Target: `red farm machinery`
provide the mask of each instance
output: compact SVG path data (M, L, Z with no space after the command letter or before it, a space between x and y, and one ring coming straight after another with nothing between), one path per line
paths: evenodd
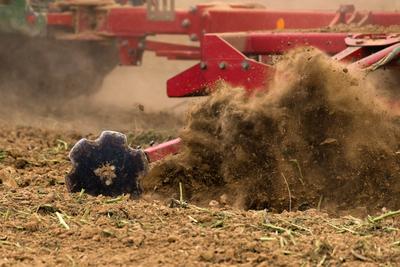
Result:
M79 84L78 80L98 86L98 77L102 77L117 64L117 52L120 65L141 65L144 51L153 51L157 55L170 59L189 60L201 60L198 65L168 81L168 95L172 97L205 94L202 89L219 79L251 89L264 86L266 72L271 71L265 64L271 56L283 53L293 47L307 45L314 46L334 56L338 60L354 60L364 58L386 48L383 53L373 56L371 60L382 57L391 51L396 51L398 40L396 33L388 34L385 29L399 24L400 12L357 11L353 5L343 5L336 11L286 11L270 10L258 4L227 4L219 3L199 4L187 10L175 10L175 0L153 1L136 1L125 3L117 3L112 0L71 0L51 2L16 0L7 0L0 3L0 12L4 13L0 22L2 35L2 62L4 75L14 71L13 66L27 65L24 61L37 61L47 73L52 73L57 75L43 75L43 79L37 78L39 84L52 76L60 77L53 82L67 84L70 91L79 91L79 87L89 87L85 84ZM156 35L187 35L197 45L186 45L150 40L146 37ZM363 34L351 33L351 29L361 28L367 25L376 25L375 34ZM56 73L54 64L62 65L66 68ZM17 74L28 75L29 71L23 68ZM16 41L12 42L7 37L11 34L14 38L17 32ZM13 60L13 54L18 54L20 60ZM80 60L83 56L89 60Z

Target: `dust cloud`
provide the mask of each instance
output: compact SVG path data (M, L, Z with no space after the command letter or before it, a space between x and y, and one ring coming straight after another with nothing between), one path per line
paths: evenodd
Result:
M137 131L175 129L181 127L181 118L166 109L157 93L152 93L144 90L142 94L147 94L148 102L137 100L135 94L135 80L130 81L130 91L118 98L118 91L114 89L112 94L99 97L95 93L103 85L103 80L118 64L117 48L109 43L97 43L62 41L40 38L34 38L10 34L2 34L2 41L0 45L0 86L2 93L0 99L0 123L14 125L28 125L42 128L74 130L81 132L95 132L108 129L113 129L123 131ZM126 78L120 76L115 82L117 86L126 82ZM147 103L151 103L160 108L153 111L146 108ZM158 80L153 77L141 83L151 87L151 80ZM132 103L123 102L123 99L131 99ZM151 72L156 76L158 70ZM129 77L129 73L125 73L125 77ZM178 104L174 109L180 109ZM110 101L100 101L106 99Z
M368 75L349 70L322 53L311 49L299 49L289 53L277 65L277 72L268 92L262 92L248 98L242 88L230 88L224 85L214 94L190 112L188 122L181 134L184 145L183 152L156 165L144 182L145 190L152 192L156 187L155 195L176 196L179 183L184 184L187 200L204 204L221 196L228 198L231 204L250 209L266 209L280 212L284 210L302 210L319 206L332 212L362 207L369 211L376 211L383 207L398 208L400 196L399 155L400 126L395 112L391 109L383 93L384 80L377 89Z

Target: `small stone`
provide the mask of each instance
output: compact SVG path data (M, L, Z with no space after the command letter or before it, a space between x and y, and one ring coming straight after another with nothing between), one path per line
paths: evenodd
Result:
M169 243L173 243L177 241L178 240L177 236L172 235L168 237L167 240Z
M27 160L23 159L20 158L20 159L15 160L14 165L17 169L23 169L30 163Z
M94 235L92 238L93 241L100 241L101 239L100 235L96 234L98 235Z
M255 252L257 251L258 243L256 242L248 242L246 245L248 250Z
M125 244L125 245L130 247L134 245L135 243L135 241L133 237L127 237L122 240L123 244Z
M224 194L220 196L220 203L224 205L226 205L228 202L228 196L225 194Z
M125 236L120 239L124 245L132 247L130 246L133 246L138 247L144 244L146 237L143 230L142 229L138 230L135 230L133 229L137 227L133 225L132 230L128 236Z
M94 235L95 235L92 228L88 226L84 226L81 228L80 237L80 238L85 240L89 239L93 239Z
M219 202L215 200L211 200L209 203L210 208L211 207L215 207L214 208L219 206Z
M132 232L133 236L133 239L132 239L136 247L137 246L141 246L144 242L146 238L145 234L144 234L139 231L135 231L137 232Z
M50 203L55 201L56 197L56 196L54 192L50 192L46 197L45 199L46 203Z
M34 220L29 222L24 225L25 230L26 230L30 232L34 232L38 231L40 226L38 221Z
M214 251L212 250L206 250L208 251L204 251L200 254L200 258L205 261L212 261L214 257Z
M12 188L17 188L18 186L16 179L18 175L15 169L11 167L7 167L5 168L0 170L0 183Z
M110 229L106 229L108 228L104 229L101 231L102 236L107 237L115 237L115 233Z
M225 255L227 259L233 259L235 256L235 250L232 248L230 248L226 250Z

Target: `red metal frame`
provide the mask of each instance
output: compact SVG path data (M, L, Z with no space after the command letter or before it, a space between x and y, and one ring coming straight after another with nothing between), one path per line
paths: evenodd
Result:
M351 5L343 5L335 12L297 11L275 11L243 4L203 4L189 10L177 10L171 20L150 20L145 7L111 7L97 6L93 3L85 5L81 4L73 6L72 11L48 14L48 25L62 27L73 33L72 39L91 40L118 39L120 63L124 65L141 65L144 50L152 51L169 59L201 59L200 63L168 80L167 85L167 94L171 97L176 97L207 94L219 80L223 80L234 86L240 86L249 91L266 88L268 81L274 71L272 67L260 61L268 60L272 56L279 55L297 46L314 46L333 56L334 60L354 62L350 67L365 68L378 63L399 49L400 35L362 34L349 36L345 33L311 32L265 32L266 30L283 29L305 29L332 26L342 23L361 26L369 23L383 26L400 25L400 12L359 12ZM200 41L200 46L193 46L146 40L147 35L170 34L188 35L191 39Z
M383 26L400 25L400 12L359 12L351 5L343 5L335 12L297 11L286 11L272 10L244 4L201 4L189 10L177 10L169 20L151 20L145 7L106 7L93 3L72 5L71 11L50 13L47 20L50 26L64 27L74 34L72 39L95 40L118 39L120 63L124 65L141 65L144 50L153 51L159 56L164 56L170 59L201 59L200 63L168 80L167 85L167 94L172 97L207 94L216 82L223 80L234 86L241 86L249 91L265 88L274 68L255 59L267 60L272 55L279 55L297 46L311 46L316 47L333 56L334 59L342 61L356 61L365 58L357 63L359 67L365 67L377 62L393 51L400 40L400 36L372 35L353 35L349 38L346 33L308 32L265 32L266 30L283 29L306 29L333 26L341 23L363 25L370 23ZM191 39L200 41L200 46L193 46L146 40L147 35L170 34L188 35Z
M363 69L368 68L376 64L383 59L389 55L393 52L397 52L396 53L391 61L392 62L388 62L385 64L390 63L400 65L399 58L400 60L400 42L398 42L388 47L370 55L361 59L358 61L351 64L352 65L349 66Z
M154 21L148 20L146 13L146 9L142 7L120 8L111 8L96 30L100 33L117 36L142 36L148 34L177 34L196 35L200 39L206 33L215 33L249 31L284 29L301 29L320 28L329 26L339 12L294 11L273 11L261 8L248 8L244 5L223 5L213 4L211 5L199 5L191 11L181 10L176 11L174 21ZM384 26L397 25L400 19L400 12L369 12L369 18L368 23ZM342 15L343 19L337 21L344 23L354 15L350 12L346 12Z
M81 3L74 6L73 1L69 1L73 11L48 13L48 23L50 27L64 28L75 35L68 39L95 40L102 40L106 37L118 39L120 51L119 52L121 64L126 65L140 65L142 61L142 55L145 50L155 51L157 55L166 57L170 59L200 59L200 46L182 46L164 43L156 43L146 40L146 36L158 34L169 34L188 35L192 41L199 40L201 45L205 33L215 33L261 31L279 29L305 29L332 26L339 23L374 24L383 26L398 25L400 20L400 12L359 12L351 5L341 6L336 12L296 11L286 11L272 10L244 4L200 4L189 10L176 10L173 20L164 21L148 19L146 7L106 7L92 3L85 5ZM257 41L254 35L254 44L261 44Z
M68 28L73 28L74 26L74 13L70 12L64 12L62 13L51 13L47 14L47 24L50 26L60 26Z
M256 61L244 55L279 55L297 46L311 46L316 47L332 55L335 60L354 62L349 67L366 68L376 63L386 57L391 53L400 49L400 35L362 35L356 34L350 36L346 33L318 33L259 32L255 33L223 34L212 34L206 35L202 44L201 62L168 80L167 85L167 94L171 97L179 97L208 94L218 80L223 80L233 86L245 88L249 91L266 88L270 77L272 77L273 67L264 63ZM395 59L399 57L399 53L390 61L399 64Z
M53 13L48 14L48 22L50 26L62 26L72 32L75 39L94 40L117 39L121 65L141 65L144 50L153 51L159 56L164 56L170 59L201 59L200 63L168 80L167 85L167 92L170 97L175 97L207 94L219 80L223 80L234 86L241 86L249 91L265 88L274 68L256 59L268 60L270 56L279 55L297 46L312 46L320 49L341 61L360 61L352 65L364 68L381 60L398 47L400 35L353 35L349 37L347 33L309 32L265 32L266 30L283 29L301 29L318 28L336 25L340 23L363 25L370 23L383 26L400 25L400 12L359 12L351 5L343 5L335 12L297 11L275 11L244 4L201 4L190 10L176 10L171 20L153 20L149 18L145 7L103 7L92 3L75 5L69 12ZM200 41L200 46L193 46L146 40L147 35L170 34L188 35L191 39Z
M202 45L202 62L168 80L167 85L167 93L169 97L204 95L208 93L206 88L211 88L213 84L221 80L227 81L234 86L241 86L249 90L260 89L265 87L267 83L267 78L273 69L259 62L248 58L226 41L217 35L207 35L204 39Z
M181 140L182 139L178 138L146 149L143 151L145 152L150 163L153 162L157 161L164 158L168 155L175 154L180 150L181 146Z

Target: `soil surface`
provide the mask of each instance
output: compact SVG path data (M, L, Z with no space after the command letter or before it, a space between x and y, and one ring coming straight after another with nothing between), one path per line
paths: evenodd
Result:
M67 157L69 148L83 135L67 130L45 130L37 128L2 125L0 133L1 162L0 185L0 266L30 266L34 265L53 266L92 266L96 265L123 266L129 265L142 266L272 266L335 266L396 266L400 260L400 216L382 211L384 218L375 217L359 219L351 216L331 217L324 212L313 209L302 212L285 212L278 214L265 211L244 211L225 204L224 196L203 207L171 200L161 202L149 199L131 200L127 195L115 198L89 196L84 193L68 194L63 179L71 167ZM93 134L84 137L94 138ZM357 210L353 210L352 214L357 214Z

